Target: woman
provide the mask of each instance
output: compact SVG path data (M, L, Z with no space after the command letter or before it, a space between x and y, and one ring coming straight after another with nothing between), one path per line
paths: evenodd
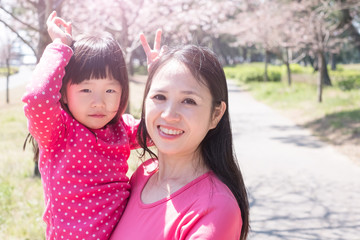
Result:
M127 207L118 225L112 235L111 239L239 239L246 239L249 227L249 207L245 185L232 148L232 136L228 108L228 95L225 75L222 68L215 55L208 49L195 46L185 46L168 51L152 64L145 89L142 114L138 133L139 141L145 152L150 153L154 158L143 163L132 176L130 183L132 187L131 194ZM157 147L157 157L146 145L150 138Z

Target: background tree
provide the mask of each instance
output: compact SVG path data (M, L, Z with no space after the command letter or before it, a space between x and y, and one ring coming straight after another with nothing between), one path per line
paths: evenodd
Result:
M322 102L323 85L331 86L332 84L329 76L327 67L326 54L330 53L338 53L341 47L348 39L343 37L345 32L349 27L349 25L345 25L341 26L339 18L335 17L338 12L342 10L354 7L357 3L350 1L346 3L339 1L302 0L297 4L298 6L293 12L296 23L301 26L300 31L301 36L296 43L305 51L317 58L319 70L318 89L318 102Z
M61 17L61 9L64 0L26 0L6 1L2 0L0 3L0 9L1 15L0 21L9 29L16 34L19 39L31 49L38 60L39 60L45 48L50 42L50 38L47 33L46 20L52 10L56 10Z
M9 87L11 71L10 62L12 58L13 55L12 50L13 45L15 41L15 38L10 35L12 34L7 34L1 38L0 41L0 65L5 65L6 67L6 103L10 103L10 98ZM7 32L7 30L4 31Z

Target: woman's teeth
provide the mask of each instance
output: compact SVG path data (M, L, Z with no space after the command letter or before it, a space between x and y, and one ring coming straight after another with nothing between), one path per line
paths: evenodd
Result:
M161 131L165 133L165 134L172 135L178 135L183 133L185 131L179 130L168 129L163 127L159 127Z

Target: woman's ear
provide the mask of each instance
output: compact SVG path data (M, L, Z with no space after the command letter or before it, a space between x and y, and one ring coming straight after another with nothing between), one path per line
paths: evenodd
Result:
M222 102L217 106L216 106L212 115L211 126L210 124L210 129L212 129L216 128L217 125L221 119L223 115L226 110L226 103L224 101L220 101Z

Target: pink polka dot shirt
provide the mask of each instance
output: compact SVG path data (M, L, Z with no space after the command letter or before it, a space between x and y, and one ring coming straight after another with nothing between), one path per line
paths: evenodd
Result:
M44 192L45 204L45 210L43 218L47 225L46 234L46 239L96 239L101 240L108 239L112 231L118 222L124 210L129 195L130 185L126 173L128 169L127 161L131 149L138 147L136 140L136 133L139 122L129 115L124 115L117 124L108 125L101 129L91 131L62 109L59 100L61 96L59 92L65 72L65 67L73 54L72 49L65 45L52 43L46 49L34 72L32 81L28 87L27 92L23 98L25 114L28 120L28 129L39 145L40 150L39 163Z

